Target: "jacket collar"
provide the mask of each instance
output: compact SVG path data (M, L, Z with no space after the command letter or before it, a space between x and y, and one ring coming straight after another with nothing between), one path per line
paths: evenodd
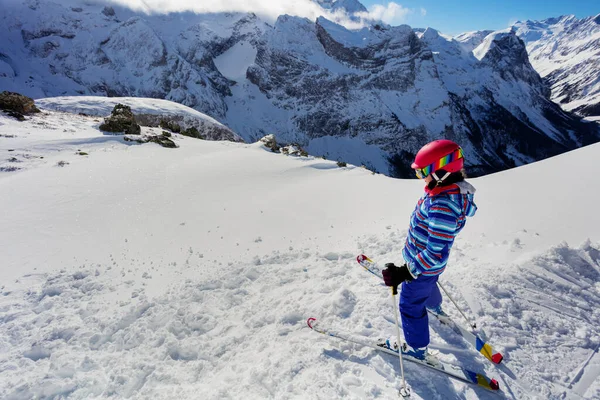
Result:
M460 193L460 189L457 184L453 184L449 186L440 187L436 187L432 189L429 189L426 185L425 187L425 191L429 197L433 197L439 195L439 194L449 192L448 194L456 194Z

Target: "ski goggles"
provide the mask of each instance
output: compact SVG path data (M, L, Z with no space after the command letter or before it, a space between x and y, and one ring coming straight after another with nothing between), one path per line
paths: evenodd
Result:
M462 148L459 147L458 149L451 153L439 159L438 161L420 169L415 169L416 176L420 179L424 179L430 174L440 169L454 161L455 161L463 157L463 153Z

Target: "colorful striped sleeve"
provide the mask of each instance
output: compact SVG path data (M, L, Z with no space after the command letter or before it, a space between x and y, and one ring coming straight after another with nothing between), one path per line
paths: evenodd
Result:
M429 210L428 218L429 222L427 231L428 235L426 248L414 256L414 264L411 269L414 272L428 276L438 275L445 269L449 255L449 251L453 244L457 232L459 216L458 211L454 205L442 200L433 201Z

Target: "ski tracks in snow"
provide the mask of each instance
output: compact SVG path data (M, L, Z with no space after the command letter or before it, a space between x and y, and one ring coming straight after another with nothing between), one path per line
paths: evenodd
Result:
M518 376L521 383L525 383L531 392L543 398L581 397L586 398L597 398L600 394L600 371L596 368L596 353L600 339L600 281L598 249L588 242L577 248L572 248L563 243L538 256L517 266L516 273L510 268L488 277L482 287L488 296L479 291L479 301L484 304L485 320L494 344L503 346L507 364Z
M400 384L397 359L357 346L337 342L310 332L304 325L308 316L327 319L342 329L375 338L394 336L389 291L354 264L355 253L366 252L384 261L398 258L405 233L391 231L385 236L362 238L356 249L319 254L307 248L259 256L245 262L218 268L203 257L181 267L197 269L196 277L173 282L167 292L150 298L108 263L23 278L23 288L11 292L3 288L0 307L0 397L8 399L68 397L74 399L91 398L200 398L211 399L246 398L386 398L395 395ZM563 244L515 268L497 269L497 274L483 278L474 273L470 280L457 280L449 274L446 286L462 307L475 302L481 307L475 317L507 359L498 369L473 352L446 327L431 321L432 341L450 344L450 350L442 351L441 358L500 378L506 397L519 399L579 397L596 398L600 395L599 312L598 247L588 243L577 250ZM413 388L413 398L497 398L494 394L472 389L409 364L406 377ZM448 302L446 309L456 319L461 318ZM453 354L452 345L462 350Z
M585 361L578 370L568 388L573 388L575 392L582 396L586 396L588 390L595 382L597 386L600 375L600 354L599 352L600 344L595 350L591 352L589 357ZM592 391L596 390L596 396L598 395L597 390L592 388Z

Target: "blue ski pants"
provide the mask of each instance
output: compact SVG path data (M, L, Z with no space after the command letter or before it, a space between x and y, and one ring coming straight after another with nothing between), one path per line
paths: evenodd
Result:
M442 298L437 284L438 276L421 276L411 282L403 281L400 297L400 304L399 304L403 330L405 339L409 346L416 348L422 348L428 346L430 339L427 310L425 308L434 308L442 304Z

